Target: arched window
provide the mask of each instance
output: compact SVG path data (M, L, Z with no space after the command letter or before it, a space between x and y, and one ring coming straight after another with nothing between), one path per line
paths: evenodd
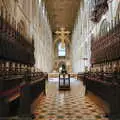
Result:
M59 43L58 46L58 56L65 56L66 55L66 51L65 46L63 49L62 44L63 43Z

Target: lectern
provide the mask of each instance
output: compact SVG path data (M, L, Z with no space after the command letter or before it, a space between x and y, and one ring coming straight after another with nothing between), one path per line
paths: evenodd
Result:
M70 74L66 74L64 72L63 74L59 74L59 90L70 90Z

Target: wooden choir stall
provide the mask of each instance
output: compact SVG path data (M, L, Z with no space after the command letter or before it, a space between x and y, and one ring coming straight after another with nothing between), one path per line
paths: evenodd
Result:
M86 89L87 91L91 91L95 94L100 97L108 103L110 111L110 113L107 113L107 114L110 119L111 120L120 120L120 20L119 16L115 19L117 19L114 24L114 27L111 28L108 33L105 34L105 35L98 38L93 38L93 40L91 42L91 64L92 64L90 72L84 74L84 84L86 85Z
M42 93L46 94L45 93L45 81L47 78L47 73L42 72L35 69L34 66L35 61L34 56L34 43L29 43L27 38L21 34L21 31L19 30L19 26L16 25L16 22L14 18L10 21L10 14L6 11L1 8L0 17L0 118L6 118L12 116L18 116L22 117L23 116L30 117L30 120L32 115L31 110L31 105L33 101L36 97Z

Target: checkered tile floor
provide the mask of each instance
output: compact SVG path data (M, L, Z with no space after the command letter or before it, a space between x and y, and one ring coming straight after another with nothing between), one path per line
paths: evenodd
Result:
M85 96L84 95L85 88L84 87L81 82L74 79L71 79L71 90L69 91L59 91L58 88L58 81L56 77L56 80L49 80L49 82L47 84L47 95L45 96L39 97L35 104L37 105L37 107L33 107L33 113L34 113L36 118L33 120L109 120L103 116L105 115L104 113L101 108L100 108L89 98Z

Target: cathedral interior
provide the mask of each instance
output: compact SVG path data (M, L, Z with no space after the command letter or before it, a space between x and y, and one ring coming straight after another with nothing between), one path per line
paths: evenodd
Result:
M0 120L120 120L120 0L0 0Z

